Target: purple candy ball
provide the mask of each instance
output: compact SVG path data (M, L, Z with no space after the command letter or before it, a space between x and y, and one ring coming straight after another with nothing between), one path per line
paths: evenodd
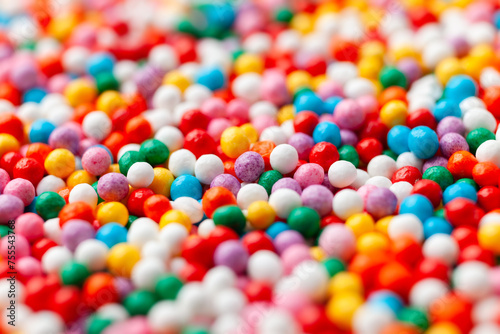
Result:
M353 131L345 129L341 129L343 130L340 130L341 140L342 145L347 145L356 146L358 142L358 138L356 134Z
M79 134L69 127L64 126L56 128L50 135L48 143L53 149L59 148L63 148L68 150L75 154L77 153L79 148L80 142L80 138Z
M107 173L101 177L98 181L97 191L99 196L106 201L120 201L128 195L129 191L129 186L127 178L123 174L119 173Z
M217 187L223 187L229 190L230 190L236 197L241 187L241 185L237 178L232 175L228 174L220 174L213 179L210 185L210 188Z
M214 255L214 263L219 266L220 265L226 266L233 270L236 274L240 274L244 272L246 268L249 255L247 251L243 247L238 240L229 240L220 244L216 249Z
M393 214L396 209L398 202L396 195L390 190L386 188L376 188L369 192L366 199L365 203L365 207L366 211L372 215L377 219Z
M62 244L71 251L75 251L78 245L85 240L89 239L93 239L95 236L95 231L93 227L89 222L78 219L73 219L68 221L63 225L62 230L61 239L62 237Z
M320 216L324 216L330 214L332 210L333 193L327 188L321 185L311 185L303 190L301 197L303 205L311 208L317 211Z
M288 177L285 178L280 179L276 182L275 182L272 188L272 193L273 193L279 189L285 188L293 190L299 194L303 193L300 185L297 181L292 178Z
M238 157L235 162L234 167L235 173L238 178L245 182L252 182L256 181L259 177L265 170L265 163L263 157L259 154L255 152L251 151L247 151Z
M294 134L289 138L288 143L290 145L294 147L297 151L300 159L304 160L308 159L310 152L315 144L313 138L310 136L304 133L299 132Z
M9 182L10 181L10 177L6 170L0 168L0 194L4 192L3 191L5 187Z
M298 232L294 230L287 230L282 232L277 235L273 242L276 249L279 254L283 253L287 248L293 245L298 244L305 244L305 241L303 236Z
M0 197L0 224L7 224L10 220L14 220L24 212L25 205L21 199L13 195L6 194L2 194Z
M436 166L439 166L447 168L448 163L448 159L445 158L441 156L436 156L426 161L423 165L422 169L422 173L424 173L428 168Z
M451 132L441 137L439 141L440 147L444 157L448 158L455 152L463 150L467 151L469 150L469 146L465 138L461 135L457 133Z
M101 175L105 173L109 168L111 164L111 158L108 152L104 148L100 147L91 147L86 151L82 157L81 161L82 163L82 167L89 173L93 175Z
M465 127L461 119L457 117L451 116L447 116L440 121L437 126L436 132L440 138L446 134L449 133L457 133L463 136L465 135Z

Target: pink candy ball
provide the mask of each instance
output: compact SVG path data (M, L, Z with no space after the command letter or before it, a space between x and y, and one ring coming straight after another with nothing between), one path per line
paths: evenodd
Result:
M378 102L376 98L376 97L370 95L366 95L360 97L356 99L357 104L360 106L365 115L365 116L370 114L373 113L378 112Z
M63 94L66 87L71 80L70 77L65 74L58 74L51 77L48 81L48 87L50 92L56 93Z
M16 233L25 237L29 242L33 242L43 237L44 233L44 227L43 229L44 222L42 218L36 214L29 212L30 213L25 213L19 216L16 220L15 227L16 225Z
M301 244L295 244L285 249L281 255L281 260L283 265L284 271L288 276L297 265L304 261L312 259L309 247L305 245Z
M315 163L306 163L298 168L294 174L294 178L299 184L303 189L311 185L317 185L322 184L325 175L323 168L319 165Z
M260 135L265 129L271 126L276 126L279 124L278 123L275 118L272 117L268 115L261 115L252 120L252 124Z
M356 130L363 125L365 118L365 114L363 110L359 104L355 101L350 99L345 99L340 102L337 105L334 112L334 117L338 126L342 129Z
M104 149L100 147L91 147L83 154L82 159L82 165L85 170L89 173L93 175L101 175L105 173L109 168L111 164L111 158L108 152Z
M150 327L146 317L142 316L137 316L128 319L124 321L113 323L103 331L107 334L116 334L131 333L135 333L152 334L153 333Z
M19 275L20 274L22 277L27 278L41 276L43 273L41 262L36 259L33 257L29 256L25 256L17 261L16 265L16 269Z
M272 70L267 70L263 76L260 90L262 98L276 105L283 105L291 101L291 97L286 86L286 79L284 75L278 71Z
M3 193L6 194L12 195L17 197L23 201L24 206L28 206L34 199L36 194L35 193L35 189L33 185L30 181L20 178L12 180L5 186Z
M214 97L212 97L203 102L203 103L200 108L201 112L211 118L218 118L225 117L226 115L226 109L227 105L225 101L220 98Z
M273 300L277 307L281 307L287 310L292 314L296 314L308 306L313 305L309 297L303 293L299 291L287 291L286 293L282 293L275 296Z
M210 121L209 126L208 124L207 132L215 141L219 141L222 133L227 128L232 126L231 122L225 118L215 118Z
M23 236L19 234L15 234L13 239L6 236L1 239L0 244L0 254L5 260L8 256L9 246L11 245L8 240L14 240L15 246L15 259L18 260L26 256L30 256L30 245L27 239Z
M0 194L2 194L6 185L9 183L10 179L9 175L5 170L0 168Z
M10 220L14 220L24 212L25 207L23 201L17 197L9 194L2 194L0 197L0 224L7 224Z
M496 267L490 270L490 283L494 294L499 295L500 295L500 267Z
M372 190L377 189L377 186L369 184L368 184L360 187L357 191L363 200L364 203L366 203L367 198L369 194Z
M239 99L234 99L227 104L227 108L226 112L228 117L233 118L238 120L242 123L248 121L249 115L249 110L250 106L246 101Z
M352 231L342 224L331 224L326 227L321 234L319 240L318 245L322 248L326 255L332 257L336 257L344 261L348 261L354 254L356 249L356 239Z
M328 99L328 98L337 96L339 97L343 97L343 90L342 85L332 81L325 81L319 85L317 92L316 92L319 97L324 100Z

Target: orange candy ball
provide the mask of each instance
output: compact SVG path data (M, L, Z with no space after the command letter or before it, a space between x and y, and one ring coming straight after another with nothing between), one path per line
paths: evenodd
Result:
M449 158L447 168L451 173L455 179L466 178L472 178L472 171L474 167L478 162L472 153L465 151L457 151Z
M498 186L500 175L500 169L494 163L486 161L488 162L480 162L475 165L472 171L472 175L474 180L478 185L482 187L487 186Z
M210 188L203 196L202 201L202 206L203 210L207 216L207 217L211 218L214 211L218 208L222 206L229 205L236 205L237 203L236 199L232 192L225 188L221 187Z
M87 221L91 223L95 220L93 209L88 203L84 202L75 202L65 205L59 214L59 222L61 227L68 221L72 219L79 219Z

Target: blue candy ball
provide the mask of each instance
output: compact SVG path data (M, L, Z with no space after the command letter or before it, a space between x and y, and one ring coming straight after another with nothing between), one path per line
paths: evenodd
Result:
M381 290L372 293L369 297L367 301L368 304L379 307L387 307L393 311L396 315L404 306L402 299L398 295L391 291L387 290Z
M461 117L461 111L458 104L455 100L448 99L444 99L437 103L433 111L434 116L437 122L441 121L444 118L449 116L460 117Z
M471 185L465 182L460 182L449 186L445 190L443 194L443 203L446 204L456 198L466 198L471 200L477 203L477 196L476 189Z
M104 225L100 227L96 234L96 239L101 241L107 245L110 248L117 244L122 243L127 241L127 229L123 226L117 223L112 222Z
M387 142L390 149L398 155L409 151L408 142L408 138L410 134L410 128L402 125L396 125L388 131L387 138Z
M180 197L190 197L199 200L202 198L202 188L201 184L197 178L193 176L189 175L181 175L173 181L171 187L170 191L172 200L174 200Z
M95 77L99 74L104 73L112 73L114 65L116 60L112 54L105 52L99 52L92 55L87 62L86 67L88 73L94 77Z
M51 134L56 127L53 123L43 119L40 119L33 122L30 129L29 136L30 142L35 143L43 143L48 144L48 140Z
M451 78L446 85L444 92L445 97L459 103L466 98L477 95L478 89L477 85L471 77L466 75L456 75Z
M424 221L423 227L424 235L425 239L426 239L435 234L441 233L442 234L446 234L450 235L452 233L453 229L452 225L444 219L439 217L431 217Z
M422 159L429 159L435 155L439 147L439 142L437 134L433 130L426 126L419 126L412 129L409 135L408 140L408 146L410 150L417 158Z
M45 89L41 88L32 88L24 93L23 98L23 103L30 102L40 103L43 98L47 95L47 91Z
M315 143L324 142L328 142L334 144L338 149L341 144L341 138L340 131L339 127L335 124L331 122L320 122L315 128L313 132L313 138Z
M342 99L341 97L333 96L335 97L331 97L325 100L323 110L324 108L324 113L330 114L334 114L335 109L338 104L339 103L343 100Z
M225 87L225 76L221 69L216 67L212 67L208 68L201 69L198 73L196 77L196 82L208 88L213 91Z
M416 194L406 197L401 203L399 209L399 213L402 214L410 213L416 216L423 222L429 218L433 216L434 209L432 204L428 198L422 195Z
M300 93L294 101L294 105L296 112L305 111L312 111L319 115L323 114L325 112L325 108L324 103L320 97L313 92L307 91L308 92Z
M290 229L288 225L289 224L287 224L283 222L276 222L270 226L266 231L266 234L273 239L274 239L282 232Z

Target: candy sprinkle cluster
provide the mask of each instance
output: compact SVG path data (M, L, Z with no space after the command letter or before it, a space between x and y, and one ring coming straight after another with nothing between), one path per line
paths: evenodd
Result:
M255 0L236 1L112 0L7 0L0 3L0 333L33 334L500 334L500 149L500 3L495 0Z

